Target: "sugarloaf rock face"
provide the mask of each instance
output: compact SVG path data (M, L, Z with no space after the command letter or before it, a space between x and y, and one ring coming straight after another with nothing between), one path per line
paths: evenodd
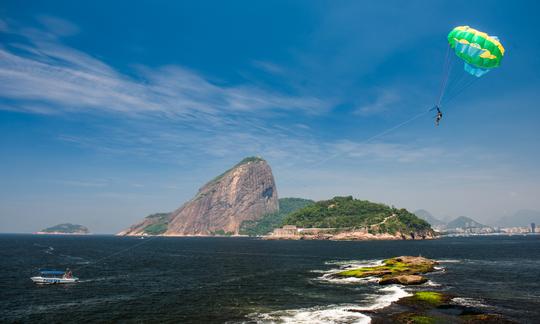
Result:
M243 221L257 220L266 214L277 212L279 208L277 191L273 175L270 167L266 161L257 157L251 157L243 160L232 168L209 182L200 189L195 197L164 218L157 223L148 217L140 223L133 226L118 235L140 235L148 232L144 229L164 228L161 233L153 232L148 234L160 234L170 236L204 235L229 234L235 235L239 233L240 226Z

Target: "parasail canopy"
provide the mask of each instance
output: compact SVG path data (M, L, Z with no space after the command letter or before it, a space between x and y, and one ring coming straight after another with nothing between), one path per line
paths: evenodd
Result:
M499 66L505 51L504 47L496 36L491 36L486 33L467 26L457 26L448 35L448 40L449 44L454 50L457 56L465 62L464 70L472 75L479 77L490 71L490 70Z

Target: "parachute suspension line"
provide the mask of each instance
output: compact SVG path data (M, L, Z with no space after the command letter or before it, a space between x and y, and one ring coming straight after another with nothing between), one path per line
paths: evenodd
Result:
M437 102L437 106L440 106L447 84L451 69L451 65L452 61L450 59L450 48L452 47L448 43L445 59L442 76L441 85Z
M461 88L463 83L468 81L470 76L468 74L461 71L458 71L451 79L449 83L450 85L445 93L443 100L443 102L445 97L451 96L455 93L456 89L460 89Z
M475 78L470 79L459 88L447 99L444 101L447 103L458 97L462 92L474 84L480 78L476 77L473 77Z
M366 144L393 131L400 128L413 121L431 112L434 108L430 108L425 111L420 113L409 119L383 131L364 140L358 143L359 145ZM335 158L346 153L352 152L355 148L343 151L342 151L328 157L312 164L312 166L317 166Z
M150 241L159 237L160 236L154 236L148 239L147 239L142 242L118 251L94 261L82 266L73 269L74 271L91 266L91 265L96 264L104 260L119 254L123 253L140 246Z

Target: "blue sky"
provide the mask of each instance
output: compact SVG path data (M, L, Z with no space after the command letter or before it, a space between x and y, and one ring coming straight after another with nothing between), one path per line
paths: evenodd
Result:
M539 143L540 25L535 15L540 9L536 2L405 1L193 1L85 2L63 1L10 1L0 6L0 232L30 232L61 222L82 223L98 233L113 233L153 212L174 210L193 195L202 184L246 156L260 155L271 163L281 197L292 196L319 199L346 194L411 209L426 208L442 219L465 215L487 223L521 209L540 209ZM446 34L456 25L469 25L499 37L508 50L500 66L445 103L442 127L434 128L431 112L388 132L384 132L426 111L437 99L446 49ZM452 80L463 74L460 62L454 61Z

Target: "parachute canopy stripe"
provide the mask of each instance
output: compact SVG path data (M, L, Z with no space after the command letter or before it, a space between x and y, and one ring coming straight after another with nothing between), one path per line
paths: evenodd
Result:
M448 35L448 41L450 45L455 51L457 56L464 60L467 63L481 69L491 69L499 66L505 51L504 48L500 42L496 37L490 36L487 33L479 31L468 26L460 26L453 29Z

